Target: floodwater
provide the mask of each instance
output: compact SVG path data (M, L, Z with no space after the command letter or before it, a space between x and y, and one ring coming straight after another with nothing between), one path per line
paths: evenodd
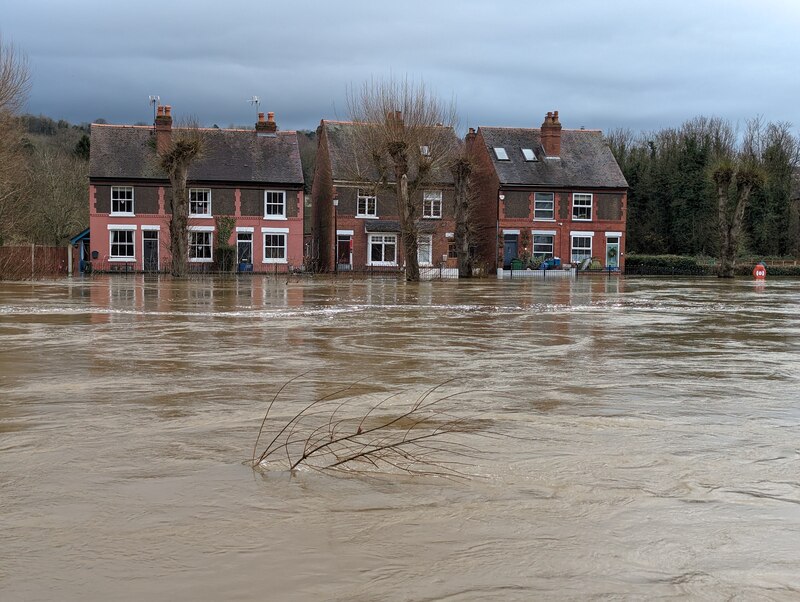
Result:
M0 283L0 598L7 600L500 600L687 597L706 599L800 599L800 281L743 281L598 278L551 281L401 283L389 280L252 278L179 282L121 276L36 283ZM355 382L347 408L360 413L396 392L380 411L437 384L447 393L462 392L456 408L479 426L458 436L475 451L460 458L465 478L300 470L291 473L268 464L254 471L249 462L266 406L281 385L299 375L278 397L271 414L285 421L311 400Z

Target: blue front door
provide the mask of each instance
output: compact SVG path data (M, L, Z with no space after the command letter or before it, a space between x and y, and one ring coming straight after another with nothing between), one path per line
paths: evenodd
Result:
M510 268L512 259L517 258L518 246L518 234L504 234L504 241L503 266L505 269Z

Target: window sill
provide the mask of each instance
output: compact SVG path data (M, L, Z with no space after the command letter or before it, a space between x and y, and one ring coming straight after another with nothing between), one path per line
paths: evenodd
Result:
M280 221L287 221L288 218L286 216L274 215L266 215L262 218L265 220Z
M285 259L264 259L263 258L262 263L267 264L287 264L289 260Z
M440 220L443 218L440 216L423 216L423 219L430 220Z
M368 215L362 215L356 214L354 217L358 219L379 219L379 217L378 216Z
M208 219L213 218L213 214L190 214L189 213L188 218L197 218Z
M534 217L533 220L534 221L545 222L554 223L557 221L553 218L540 218Z
M373 262L366 264L370 267L396 267L399 265L395 262Z
M212 263L214 259L208 258L189 258L188 262L193 263Z
M110 262L123 263L131 263L136 261L136 257L109 257L108 261Z
M111 217L135 217L135 213L131 212L112 212L108 215Z
M572 221L575 222L591 222L594 221L590 218L574 218L573 216Z

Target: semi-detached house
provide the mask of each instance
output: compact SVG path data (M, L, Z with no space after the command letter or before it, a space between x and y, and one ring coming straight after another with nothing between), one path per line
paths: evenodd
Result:
M587 265L591 263L612 270L624 270L627 183L601 132L597 130L563 129L557 111L547 114L540 128L481 127L466 136L476 163L477 219L480 224L480 254L489 267L508 268L514 259L535 257L544 258L559 257L563 263Z
M230 216L236 221L228 243L237 247L237 266L243 271L286 271L303 265L303 177L296 131L278 131L273 112L265 119L262 112L253 130L212 128L202 129L203 153L190 167L188 178L189 224L187 233L190 270L216 268L219 216ZM171 107L158 107L154 126L92 125L89 199L92 267L101 270L156 271L170 269L169 225L171 213L169 179L159 166L158 151L168 147L173 133Z

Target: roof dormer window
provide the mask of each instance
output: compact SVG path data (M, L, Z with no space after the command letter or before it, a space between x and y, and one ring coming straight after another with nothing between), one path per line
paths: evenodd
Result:
M521 150L524 157L526 161L530 162L534 162L538 160L533 150L529 148L522 148Z
M505 161L506 161L510 160L506 151L505 148L501 147L494 147L494 149L493 149L498 160Z

